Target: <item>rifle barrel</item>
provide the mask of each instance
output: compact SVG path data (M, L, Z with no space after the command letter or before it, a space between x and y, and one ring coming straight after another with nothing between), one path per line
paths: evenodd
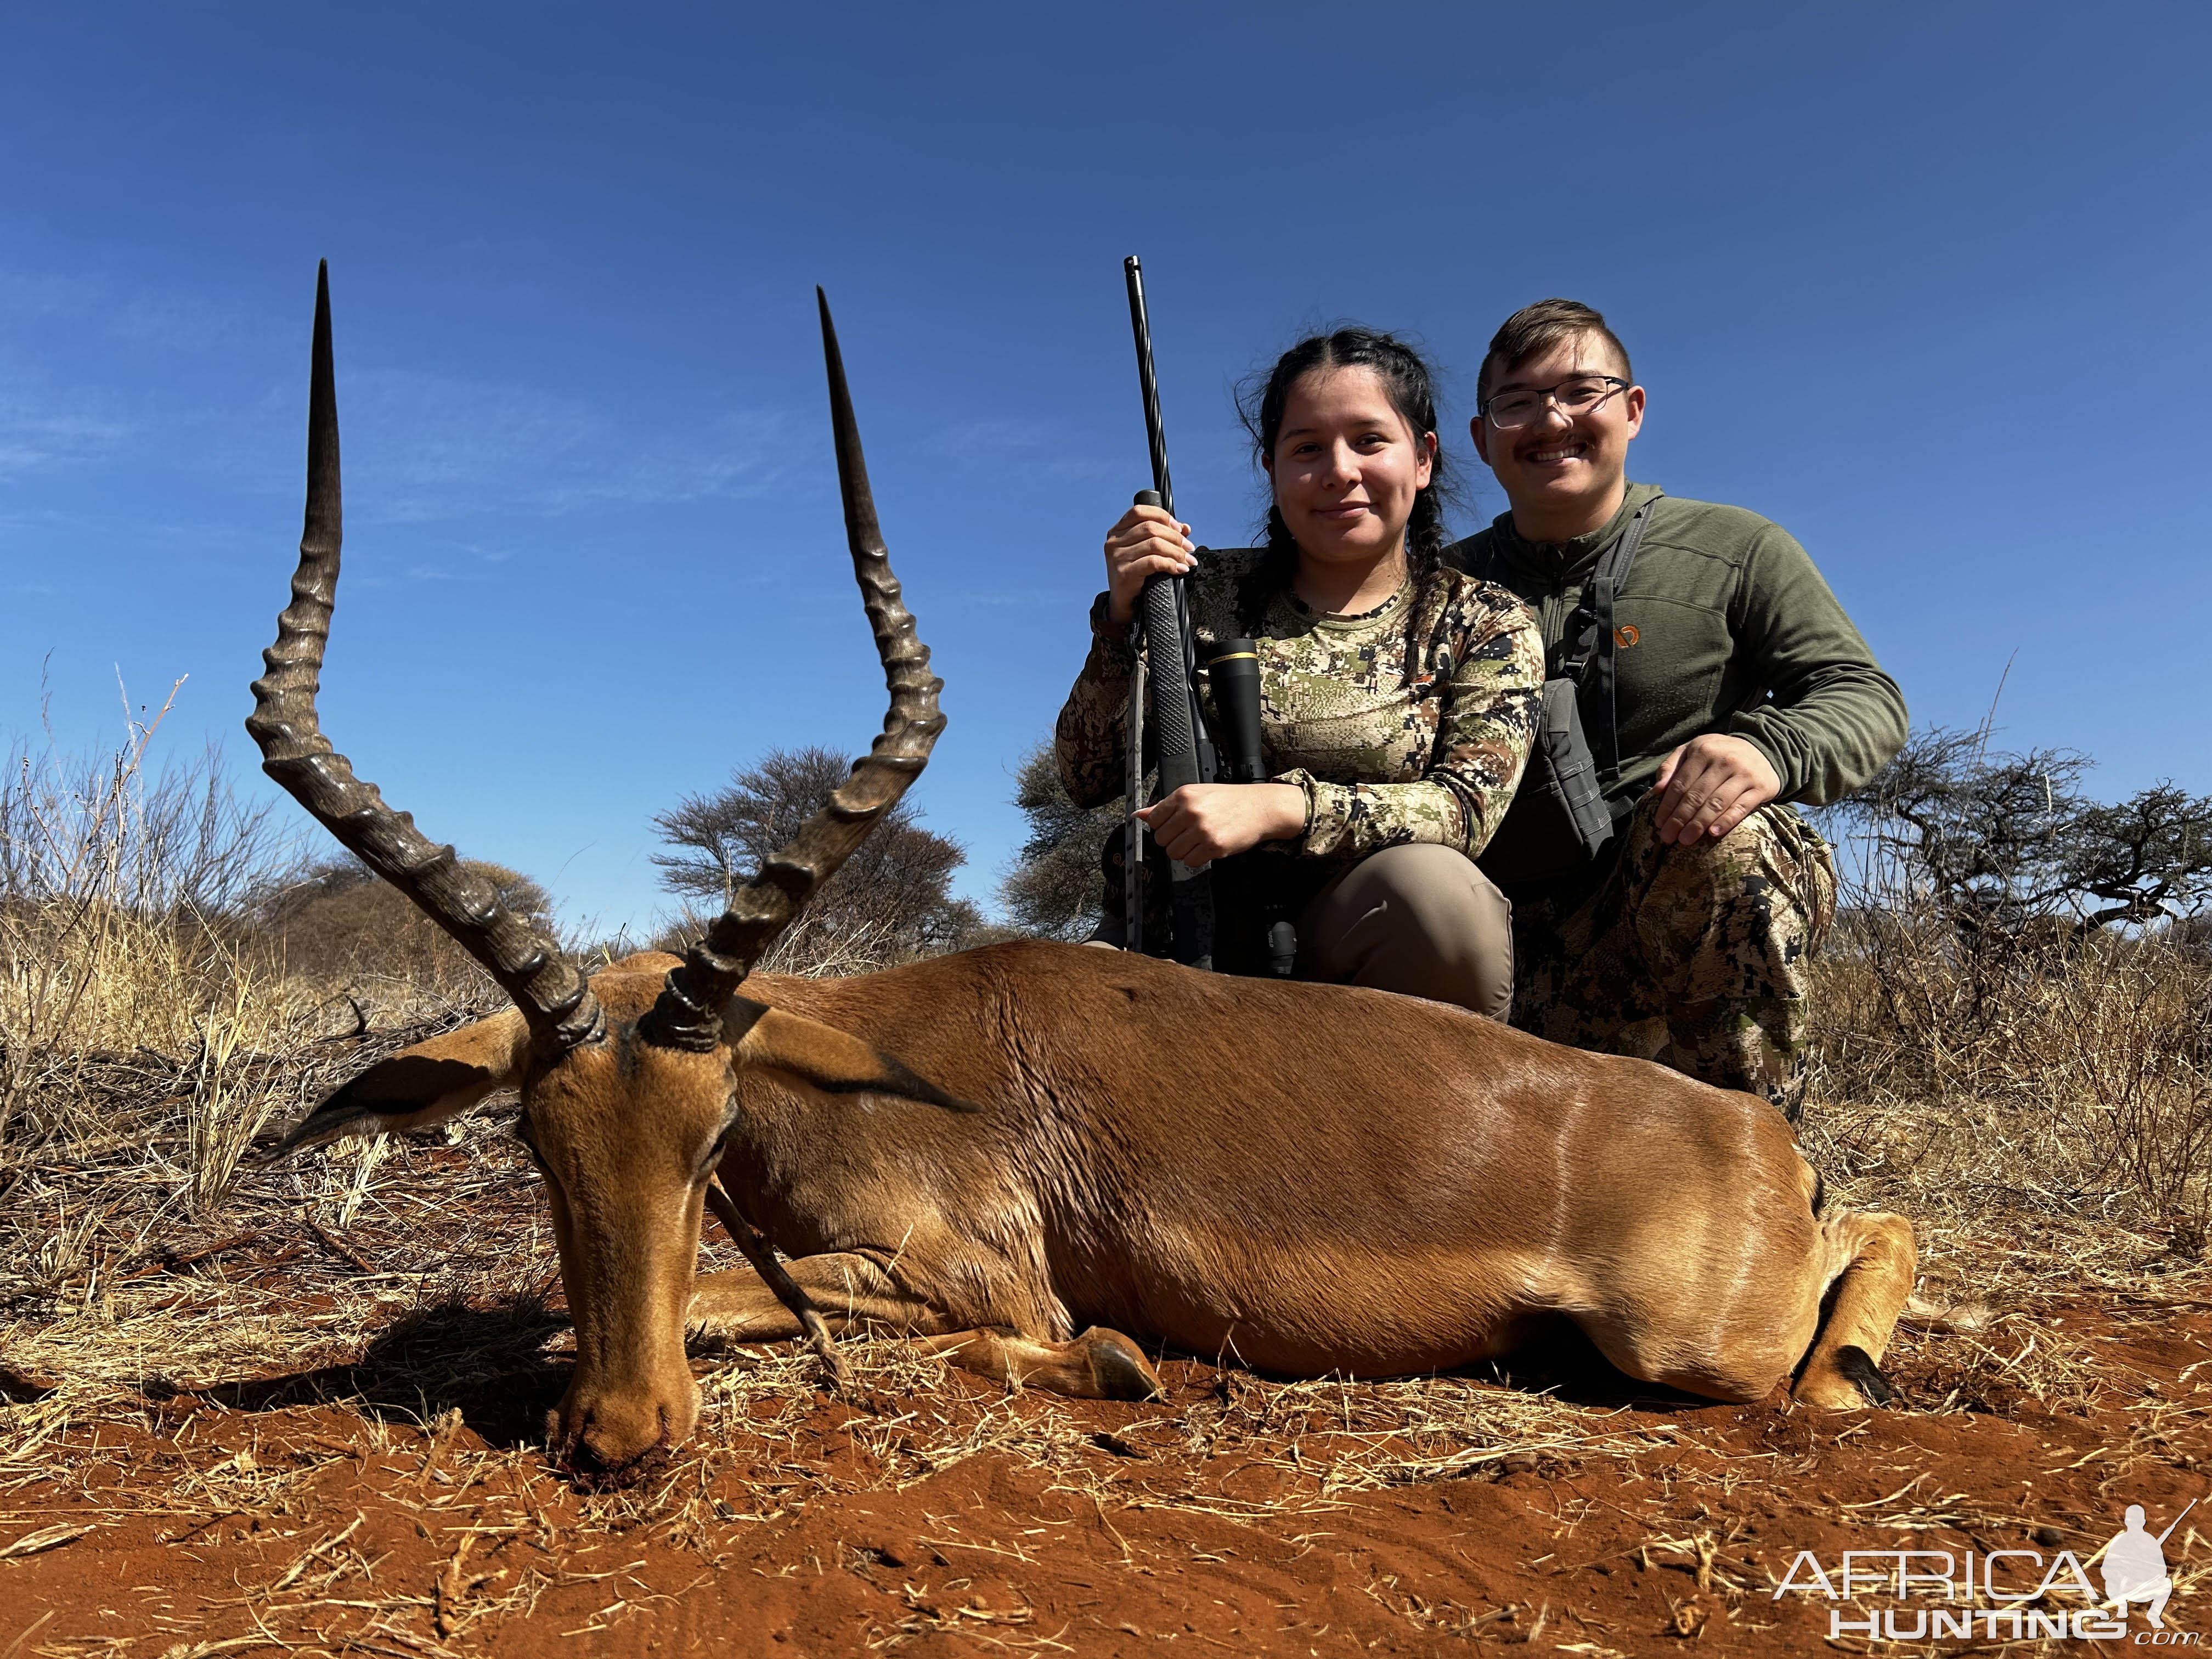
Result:
M1146 580L1137 609L1137 638L1146 665L1158 795L1164 797L1182 786L1214 781L1215 754L1195 690L1196 659L1194 635L1183 578L1156 574ZM1138 495L1139 505L1157 505L1172 514L1174 505L1140 263L1133 254L1124 263L1155 489ZM1211 968L1214 928L1212 891L1207 866L1191 867L1170 860L1168 871L1174 955L1188 966ZM1132 702L1132 750L1141 750L1143 712ZM1133 866L1142 842L1133 815L1127 850Z
M2191 1498L2189 1503L2166 1530L2158 1535L2156 1541L2161 1546L2166 1539L2195 1505L2198 1499Z
M1154 487L1164 509L1173 517L1175 509L1140 262L1136 255L1125 258L1125 273L1133 330L1134 336Z

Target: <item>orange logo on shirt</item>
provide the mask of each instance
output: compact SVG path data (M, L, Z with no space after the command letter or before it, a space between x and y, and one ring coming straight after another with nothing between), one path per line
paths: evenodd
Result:
M1638 644L1641 634L1634 624L1624 624L1614 629L1614 639L1620 647L1630 647Z

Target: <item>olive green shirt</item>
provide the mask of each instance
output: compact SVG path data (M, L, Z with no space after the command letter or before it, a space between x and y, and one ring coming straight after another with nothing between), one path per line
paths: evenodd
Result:
M1630 801L1648 792L1667 754L1703 733L1734 734L1753 742L1775 767L1783 802L1829 803L1865 783L1901 748L1907 732L1905 702L1802 546L1778 525L1742 508L1664 495L1652 485L1630 484L1620 508L1606 526L1563 544L1529 544L1515 531L1510 513L1446 551L1446 562L1511 589L1536 613L1548 661L1556 666L1559 645L1592 569L1642 504L1656 498L1630 573L1614 602L1616 693L1621 771L1607 798ZM1519 794L1480 862L1500 884L1553 879L1584 866L1533 790Z

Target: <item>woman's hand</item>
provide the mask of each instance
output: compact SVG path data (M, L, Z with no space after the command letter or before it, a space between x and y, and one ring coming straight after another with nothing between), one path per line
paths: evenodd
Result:
M1780 780L1765 754L1748 740L1726 734L1705 734L1674 750L1664 760L1652 787L1662 796L1656 810L1659 842L1690 846L1704 837L1719 839L1756 809L1773 800L1780 793Z
M1133 619L1134 608L1146 579L1156 574L1182 574L1194 568L1194 548L1188 538L1189 528L1158 507L1135 506L1124 514L1109 532L1103 545L1109 590L1109 617L1114 623L1126 628Z
M1170 857L1193 869L1217 859L1246 851L1262 842L1290 838L1303 833L1307 820L1304 791L1288 784L1188 784L1137 813Z

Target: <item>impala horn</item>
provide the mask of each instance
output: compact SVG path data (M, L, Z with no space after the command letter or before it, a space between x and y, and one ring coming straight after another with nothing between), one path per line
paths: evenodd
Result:
M339 574L342 527L339 449L325 261L319 269L313 340L305 525L290 605L280 614L275 645L264 653L266 672L252 687L257 708L245 725L264 756L264 769L342 843L404 894L480 963L520 1008L541 1048L556 1053L604 1036L604 1018L585 978L534 926L501 904L492 885L459 864L452 848L435 845L416 830L410 815L388 806L374 785L359 779L320 731L315 701Z
M919 775L945 721L937 702L943 682L929 674L929 649L920 642L879 531L836 336L825 296L817 288L837 464L849 547L890 696L884 732L824 806L772 856L668 976L664 988L638 1030L655 1045L706 1052L722 1040L721 1010L758 961Z

